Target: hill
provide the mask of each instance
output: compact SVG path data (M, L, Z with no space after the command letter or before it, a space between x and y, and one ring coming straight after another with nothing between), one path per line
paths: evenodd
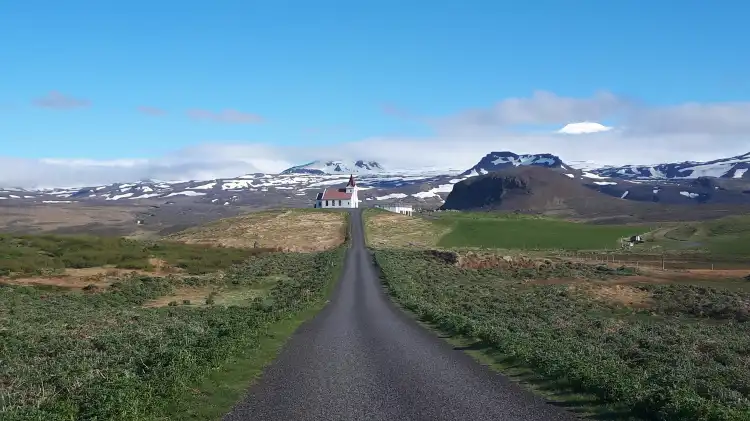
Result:
M585 187L580 181L566 177L563 173L547 168L530 166L524 167L510 168L467 179L456 183L441 210L506 210L511 211L574 214L586 213L602 207L611 208L619 207L622 201Z
M192 228L167 236L168 240L183 242L189 244L206 244L224 247L248 247L277 248L286 251L304 252L319 251L337 247L345 241L346 231L346 214L342 212L317 209L285 209L279 210L252 212L244 215L222 219L206 225Z

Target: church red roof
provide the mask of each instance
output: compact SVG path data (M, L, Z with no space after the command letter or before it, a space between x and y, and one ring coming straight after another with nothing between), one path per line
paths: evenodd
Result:
M321 198L321 200L350 200L352 196L352 193L347 193L345 189L325 189Z

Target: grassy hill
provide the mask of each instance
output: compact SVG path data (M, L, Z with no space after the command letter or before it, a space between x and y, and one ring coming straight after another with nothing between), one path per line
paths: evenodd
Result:
M715 220L696 222L690 222L674 224L655 230L645 237L649 241L645 246L662 248L666 250L701 250L720 255L739 255L750 256L750 214L741 216L731 216Z
M206 225L189 229L170 235L166 239L193 244L205 244L235 247L252 247L256 244L260 247L280 248L286 251L319 251L335 247L343 243L346 232L346 213L334 210L314 209L279 209L274 210L254 212L234 217L222 219Z

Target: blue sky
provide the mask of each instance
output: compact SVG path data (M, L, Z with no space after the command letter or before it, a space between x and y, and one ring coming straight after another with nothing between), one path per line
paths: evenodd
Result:
M750 3L727 0L715 5L696 0L606 1L597 0L497 1L384 0L336 1L297 0L181 2L131 0L126 2L16 0L0 4L0 140L2 156L23 159L49 158L106 160L130 158L154 159L180 150L213 144L293 146L307 150L375 138L427 138L441 134L436 122L484 109L511 98L528 98L540 89L564 98L589 98L603 90L648 110L693 102L702 104L746 101L750 95L750 57L748 53ZM216 116L224 110L235 110L249 123L190 118L190 111ZM55 107L40 107L34 103L54 91L61 95ZM571 121L531 119L542 128L559 127ZM138 110L142 106L165 111L164 115L151 115ZM544 114L545 104L532 104L536 113ZM64 108L70 102L83 101L87 106ZM603 118L606 123L620 120Z

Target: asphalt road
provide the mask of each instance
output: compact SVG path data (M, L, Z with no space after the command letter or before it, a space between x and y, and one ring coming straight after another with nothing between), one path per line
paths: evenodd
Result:
M248 394L224 419L228 421L245 420L269 421L312 420L365 420L372 421L423 420L427 421L458 420L556 421L578 419L571 414L545 402L477 363L470 357L422 327L391 303L383 291L364 243L361 209L352 212L352 244L348 252L342 277L328 305L312 320L300 327L285 346L276 361L267 367L259 382L251 387Z

